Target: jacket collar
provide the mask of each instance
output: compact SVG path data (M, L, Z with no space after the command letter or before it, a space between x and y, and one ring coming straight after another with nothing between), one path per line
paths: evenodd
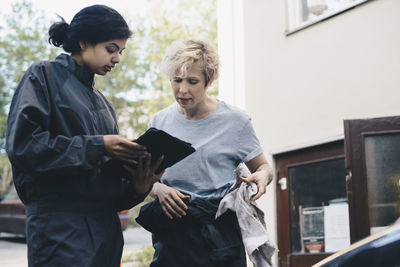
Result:
M55 61L60 63L64 66L72 73L83 83L91 88L94 84L94 73L91 73L87 67L77 64L76 62L70 55L66 54L59 54L61 55L57 56Z

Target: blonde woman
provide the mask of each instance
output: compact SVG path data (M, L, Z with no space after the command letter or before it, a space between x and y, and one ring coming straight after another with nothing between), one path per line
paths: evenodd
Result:
M215 49L208 43L196 40L187 40L174 43L168 50L161 65L163 70L169 77L176 103L161 111L152 118L149 126L161 129L191 144L196 148L196 152L166 170L159 182L155 183L150 193L157 199L143 209L138 220L143 226L153 232L153 244L156 251L151 266L246 266L246 260L240 232L235 214L229 213L216 220L215 215L218 205L236 179L234 170L243 161L252 173L244 182L256 182L259 192L253 196L257 200L265 191L267 185L272 177L271 172L253 128L250 117L241 110L216 99L206 93L218 77L219 69L219 60Z

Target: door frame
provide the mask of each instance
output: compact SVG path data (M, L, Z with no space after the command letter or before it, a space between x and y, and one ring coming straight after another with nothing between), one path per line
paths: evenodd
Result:
M344 158L344 143L343 139L339 139L327 143L319 144L295 150L277 153L273 155L275 163L276 172L276 176L277 222L278 248L279 248L278 257L279 266L287 267L292 266L308 266L332 254L333 253L300 254L299 253L293 254L291 252L290 219L289 203L290 199L289 196L290 182L288 178L289 172L288 174L289 167L340 158ZM282 191L279 182L281 178L287 178L287 189Z
M368 136L400 133L400 116L385 117L365 119L344 120L344 128L345 136L344 140L345 154L345 164L349 175L347 177L348 195L350 218L350 230L351 244L370 235L370 228L368 202L368 191L366 175L366 166L364 144L364 139Z

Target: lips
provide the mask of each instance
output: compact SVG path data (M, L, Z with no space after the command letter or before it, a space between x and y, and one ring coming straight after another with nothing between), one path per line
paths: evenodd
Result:
M182 105L188 104L191 99L192 98L182 98L178 97L178 101L180 104L184 104Z
M112 70L113 66L109 66L107 64L104 68L106 72L110 72Z

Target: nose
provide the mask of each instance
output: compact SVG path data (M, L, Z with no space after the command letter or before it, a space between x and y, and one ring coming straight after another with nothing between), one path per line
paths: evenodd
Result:
M120 61L120 54L118 53L112 58L112 62L115 64L119 63Z
M179 87L179 92L183 94L189 93L188 92L188 87L186 83L184 82L182 82Z

